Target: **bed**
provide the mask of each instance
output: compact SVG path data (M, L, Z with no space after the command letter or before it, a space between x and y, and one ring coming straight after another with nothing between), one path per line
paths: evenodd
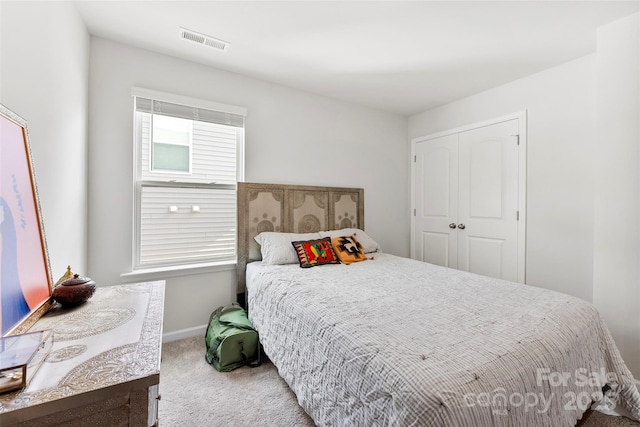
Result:
M297 396L298 401L318 426L573 426L589 408L640 418L640 394L597 310L588 302L560 293L454 270L381 252L374 238L364 231L364 192L360 189L241 183L238 190L239 293L246 292L249 315L260 335L264 351ZM330 238L355 232L367 260L346 265L337 262L300 269L299 259L291 261L291 242Z

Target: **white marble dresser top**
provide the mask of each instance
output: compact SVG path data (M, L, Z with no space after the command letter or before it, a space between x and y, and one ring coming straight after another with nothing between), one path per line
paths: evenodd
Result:
M93 297L83 304L75 308L63 309L57 304L44 316L34 324L30 331L52 329L54 333L54 344L47 358L35 375L26 389L0 395L0 422L14 411L42 405L47 413L54 407L65 407L64 399L85 393L87 402L100 400L106 388L120 385L122 390L148 387L159 383L165 281L156 281L126 285L98 287Z

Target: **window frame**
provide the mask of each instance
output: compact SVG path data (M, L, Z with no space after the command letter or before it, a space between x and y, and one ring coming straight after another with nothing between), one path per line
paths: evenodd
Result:
M212 270L232 268L237 263L237 234L235 245L236 258L232 260L215 260L191 263L187 262L166 263L154 265L140 263L141 248L142 202L142 189L146 186L193 188L233 190L237 192L237 182L244 181L244 142L245 131L244 122L247 112L246 108L195 98L155 91L147 89L134 87L132 89L133 115L133 207L132 269L130 273L126 273L121 276L126 279L135 279L155 277L159 274L166 276L193 274L199 274ZM146 180L142 178L143 169L142 160L141 125L136 107L136 98L143 98L228 114L232 114L243 118L243 126L238 128L236 147L236 185L208 183L180 182L163 182L159 180ZM190 141L190 174L192 171L193 139ZM155 174L180 174L180 172L160 171L151 171ZM153 146L153 138L148 142Z

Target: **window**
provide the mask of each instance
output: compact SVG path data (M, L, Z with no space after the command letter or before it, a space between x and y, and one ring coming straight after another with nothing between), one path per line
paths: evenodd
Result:
M151 172L178 172L191 173L192 122L192 120L161 115L159 114L151 114L152 127L151 148Z
M140 89L134 89L135 111L135 216L134 269L141 269L236 260L236 185L243 175L244 109L236 107Z

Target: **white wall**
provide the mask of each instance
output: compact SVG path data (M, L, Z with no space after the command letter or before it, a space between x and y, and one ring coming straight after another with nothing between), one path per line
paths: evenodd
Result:
M64 273L69 263L77 273L86 274L87 210L87 127L89 36L74 6L68 2L11 2L1 1L0 9L0 102L27 120L34 166L54 282Z
M132 109L131 86L137 86L249 108L246 126L246 181L358 187L365 188L365 229L379 241L385 252L408 256L408 170L407 123L404 117L358 107L326 98L101 39L92 37L90 68L90 122L89 273L101 286L120 283L120 275L131 270L133 189L132 184ZM204 325L213 309L235 298L235 275L232 271L169 278L167 282L165 312L165 333Z
M595 81L594 77L595 55L590 55L579 59L409 118L409 139L525 110L528 114L526 268L526 283L574 295L592 301L593 223L593 150Z
M636 378L640 376L640 73L639 14L602 27L597 34L596 53L409 118L409 139L526 109L528 113L527 214L527 283L577 296L595 304L607 324L626 363Z
M609 327L625 361L633 371L636 379L640 379L640 140L640 14L636 14L601 28L598 33L597 44L598 65L597 70L597 140L595 156L598 160L595 165L595 215L594 290L593 301Z

